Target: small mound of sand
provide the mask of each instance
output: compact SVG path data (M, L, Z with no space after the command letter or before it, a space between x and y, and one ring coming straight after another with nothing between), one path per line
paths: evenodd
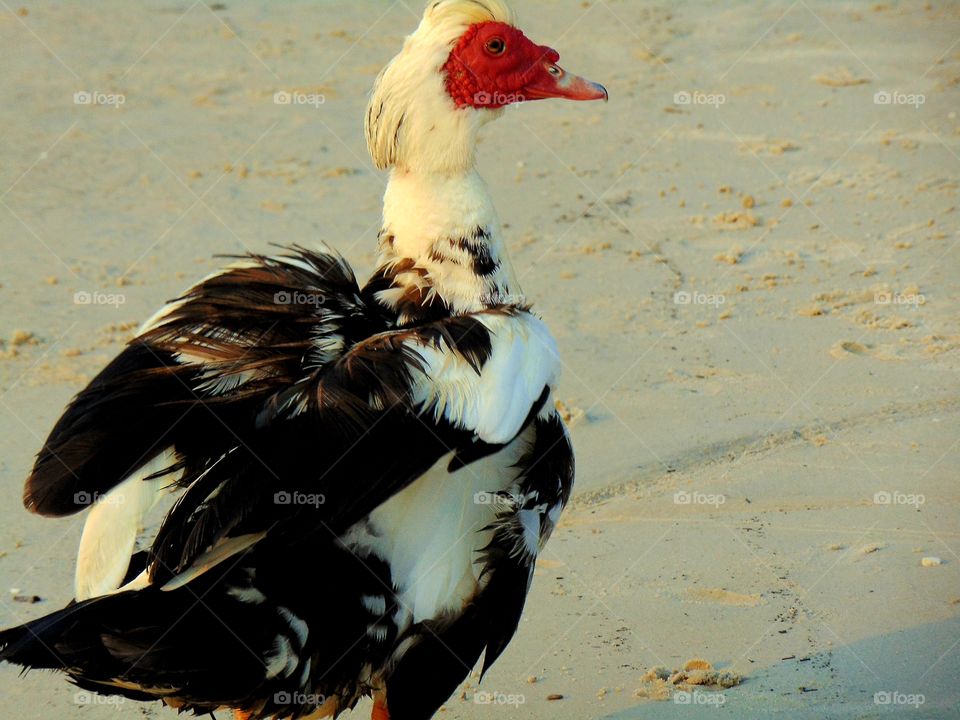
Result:
M718 671L713 668L712 664L702 658L693 658L685 663L681 669L671 670L664 666L653 666L640 679L640 685L634 692L634 697L658 700L669 700L676 691L690 692L695 687L702 689L720 690L740 685L744 677L732 671Z
M586 417L586 413L580 408L573 405L569 405L558 399L555 402L555 406L565 424L571 427L578 423Z
M847 87L870 83L869 79L855 76L846 67L839 67L814 76L813 80L822 85L829 87Z
M21 329L15 329L11 335L10 344L15 347L25 345L36 345L38 342L34 334L29 331Z
M746 211L738 211L734 212L722 212L713 217L713 223L721 229L740 230L756 227L759 223L759 219L751 213Z
M806 317L814 317L823 316L825 312L824 308L818 305L814 304L812 305L808 305L798 308L797 313L799 316Z

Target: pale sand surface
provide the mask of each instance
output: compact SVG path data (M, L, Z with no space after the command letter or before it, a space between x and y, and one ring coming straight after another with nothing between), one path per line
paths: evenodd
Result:
M478 705L473 680L439 717L666 718L715 717L960 718L960 577L958 237L960 5L946 2L516 2L528 35L561 50L565 67L608 85L609 105L534 104L514 109L486 133L481 164L505 223L525 291L556 334L566 367L559 395L573 415L578 464L577 498L545 552L518 637L481 686L523 705ZM218 265L211 254L268 250L269 243L327 241L342 250L363 274L371 269L384 177L370 168L360 128L367 90L417 20L402 2L229 2L214 12L201 2L95 3L39 2L1 8L0 145L0 417L0 626L35 617L69 601L73 559L82 518L54 521L29 516L20 505L21 484L36 451L65 404L159 304ZM57 677L0 668L0 718L174 717L157 706L76 705L73 688ZM643 674L656 664L676 669L695 656L745 677L740 686L692 696L692 704L644 698ZM325 95L320 108L274 105L273 93L284 89ZM125 94L120 109L73 104L80 90ZM76 305L77 291L123 294L123 305ZM874 103L879 91L924 94L922 106ZM924 695L920 708L873 702L876 692ZM723 105L674 104L677 92L723 94ZM922 505L874 503L877 492L924 495ZM675 303L677 291L723 297L723 305ZM8 588L44 599L33 605L12 601ZM878 304L877 293L891 293L908 304Z

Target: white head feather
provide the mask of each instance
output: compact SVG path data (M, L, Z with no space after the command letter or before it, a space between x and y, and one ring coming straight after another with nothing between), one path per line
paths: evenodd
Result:
M416 31L406 39L403 49L384 69L376 80L367 113L365 126L368 148L375 165L381 169L396 167L402 170L448 173L462 172L473 166L477 132L482 126L499 115L501 110L458 108L447 93L442 69L457 41L470 25L487 21L496 21L514 25L513 13L503 0L431 0Z

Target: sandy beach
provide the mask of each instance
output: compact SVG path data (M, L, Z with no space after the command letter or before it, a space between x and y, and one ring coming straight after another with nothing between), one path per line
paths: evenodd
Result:
M607 85L609 104L531 103L512 108L485 132L479 162L503 221L524 292L558 339L565 369L559 394L578 456L576 496L541 558L523 622L513 643L480 685L474 676L437 716L460 720L487 718L960 718L960 314L960 119L960 5L949 2L637 2L633 0L514 0L525 33L559 50L564 67ZM157 307L224 262L212 256L269 251L271 244L327 242L345 254L362 277L372 270L385 176L371 167L361 123L372 80L418 22L421 2L292 0L34 2L0 3L0 124L0 494L0 628L61 608L71 599L73 567L83 516L52 520L30 515L21 505L22 483L45 437L65 406ZM62 676L0 668L0 719L171 717L169 708L81 695ZM366 704L344 717L369 717Z

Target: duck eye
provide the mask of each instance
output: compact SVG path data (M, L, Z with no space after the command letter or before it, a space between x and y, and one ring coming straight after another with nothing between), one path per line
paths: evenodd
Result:
M494 56L499 56L503 54L506 48L504 40L500 38L492 38L485 43L485 48L488 53Z

